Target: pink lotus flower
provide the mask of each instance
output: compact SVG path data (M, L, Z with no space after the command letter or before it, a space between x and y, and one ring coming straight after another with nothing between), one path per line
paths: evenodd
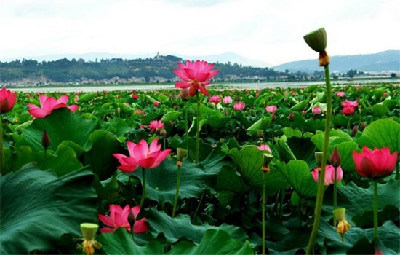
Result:
M50 114L53 110L61 108L67 108L71 110L73 112L77 110L79 106L75 105L67 106L68 99L68 95L64 95L62 96L58 99L56 99L52 97L48 97L44 94L40 94L39 97L41 108L33 104L29 103L27 104L29 108L28 112L34 117L39 118L43 118Z
M157 132L164 128L164 122L163 124L161 120L155 120L151 121L148 127L150 128L150 132L155 132L155 131Z
M313 106L313 114L318 115L322 113L322 111L320 107L319 106L315 106L314 108Z
M342 102L342 106L345 107L357 107L359 105L357 101L352 101L344 100L346 101Z
M262 151L266 151L270 153L271 153L271 149L268 145L264 144L259 145L261 146L257 146L258 150Z
M14 92L14 93L9 90L6 89L6 87L2 87L2 88L0 91L0 114L6 113L10 111L11 111L14 106L16 101L17 93Z
M225 96L223 99L223 103L227 104L232 103L232 98L229 96Z
M346 115L350 115L354 114L354 107L348 106L347 107L343 107L342 112L342 113Z
M266 106L265 108L267 112L271 113L275 113L277 109L277 106L276 105L272 105L270 106Z
M140 97L136 94L133 94L131 95L132 99L136 99L135 100L139 98Z
M123 154L113 154L113 156L117 158L121 164L118 168L125 172L134 172L139 166L143 168L156 168L170 153L172 149L161 150L161 146L158 142L159 138L155 138L149 146L143 138L138 144L136 144L130 141L127 142L127 145L129 153L129 157Z
M208 64L207 61L203 61L197 60L194 63L188 60L184 63L178 63L179 69L174 69L174 72L182 81L176 82L175 87L184 88L189 88L189 95L193 96L199 91L205 95L209 96L209 94L205 87L210 84L209 80L219 72L219 70L211 70L214 66L214 64Z
M238 111L242 111L244 109L245 105L245 103L243 102L236 102L238 103L234 103L233 108L234 110Z
M396 165L398 155L398 151L390 155L390 148L385 148L379 149L375 148L371 152L368 147L364 146L361 153L354 151L353 154L353 160L356 166L356 170L359 175L363 177L375 178L384 177L390 175L393 171Z
M132 214L135 221L133 228L134 233L143 233L147 231L148 225L145 218L137 221L137 217L140 212L140 206L136 206L130 209L128 204L122 209L120 205L109 205L110 216L105 216L98 213L98 217L101 222L107 226L107 227L101 229L100 232L105 233L114 232L118 228L122 227L128 230L126 231L131 231L131 227L129 223L129 216Z
M153 106L157 106L156 107L160 106L160 102L156 101L154 101L153 104Z
M106 227L101 229L100 232L102 233L109 232L113 232L118 228L122 227L130 231L130 225L128 219L130 212L129 205L127 205L122 209L120 205L109 205L110 215L111 216L106 216L99 214L98 215L99 220L104 224L108 227Z
M215 95L211 96L211 98L209 99L209 103L213 103L216 104L220 103L221 99L219 95Z
M335 94L339 97L344 97L345 95L345 93L343 92L338 92Z
M333 184L335 179L335 168L331 165L327 165L326 168L325 176L324 181L324 185L327 186L330 184ZM314 181L318 183L319 175L319 174L321 170L320 168L315 168L311 173L314 180ZM337 167L336 176L337 174L336 182L338 182L342 180L343 176L343 171L340 166Z

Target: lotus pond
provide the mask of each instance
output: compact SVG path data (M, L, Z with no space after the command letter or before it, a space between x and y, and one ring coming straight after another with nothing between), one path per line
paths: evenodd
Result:
M332 104L332 119L328 147L328 162L322 162L318 152L323 152L327 105L325 86L247 90L209 91L210 97L198 92L192 97L179 96L180 90L136 91L106 91L89 93L45 94L18 92L14 105L4 87L1 93L2 161L1 177L0 254L7 254L219 254L262 254L264 237L266 254L301 254L305 252L312 231L320 168L327 163L321 218L313 250L317 254L396 254L400 253L399 207L400 201L398 153L400 149L400 86L390 83L371 85L333 87Z

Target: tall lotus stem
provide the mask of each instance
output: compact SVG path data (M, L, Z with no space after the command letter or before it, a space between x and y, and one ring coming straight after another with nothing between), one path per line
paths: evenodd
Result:
M3 175L5 174L4 152L3 149L3 139L2 122L2 115L0 115L0 174Z
M378 221L377 210L378 196L377 192L378 188L377 185L377 181L374 181L374 203L373 207L374 219L374 236L375 242L377 241L378 237Z
M265 228L265 216L266 198L266 191L265 174L267 173L263 172L263 185L262 202L262 231L263 237L262 250L262 254L265 255L265 241L266 237Z
M321 172L319 176L318 188L318 192L316 198L315 214L314 218L313 227L308 244L306 254L311 254L314 246L321 218L321 212L324 194L324 179L325 177L328 154L329 136L330 127L332 111L332 94L329 73L329 58L327 52L325 51L327 43L327 36L325 30L322 28L312 32L304 36L306 42L311 48L319 53L319 64L324 67L324 72L327 91L327 109L325 131L324 135L324 139L323 156L321 164Z
M200 142L199 138L200 128L200 99L198 91L196 94L197 106L197 113L196 130L196 163L200 162L199 161L199 152Z
M186 144L186 148L189 153L189 143L188 128L188 107L186 102L185 104L185 130Z
M334 177L334 188L333 207L334 211L337 207L337 168L335 165L334 170L335 168ZM334 227L336 227L337 221L336 223L336 219L334 216Z
M176 217L175 216L177 205L179 195L180 183L180 175L182 162L179 159L176 164L177 164L177 182L175 198L174 203L172 214L172 217Z
M146 194L146 185L145 174L145 170L146 169L142 168L143 184L143 190L141 199L140 204L140 208L142 208L145 198Z

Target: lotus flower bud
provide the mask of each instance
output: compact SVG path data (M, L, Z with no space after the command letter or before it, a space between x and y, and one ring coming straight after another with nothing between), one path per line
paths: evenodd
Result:
M98 225L93 223L83 223L80 225L82 234L85 240L93 240L95 237L98 227Z
M181 148L177 148L177 157L179 161L182 161L185 156L187 155L188 151L185 149Z
M330 157L330 161L332 165L332 166L337 167L340 165L341 158L339 153L336 147L335 147L333 152L331 156Z
M167 133L165 129L163 127L160 131L160 135L164 138L168 137L167 136Z
M189 92L189 88L184 88L182 89L181 90L181 91L179 95L180 98L184 101L188 100L188 99L190 96Z
M351 136L355 136L356 135L358 130L358 126L356 125L355 125L352 130L351 132Z
M321 166L323 155L323 153L321 152L315 152L315 157L318 167L322 167Z
M290 112L289 115L289 121L293 121L295 117L294 113L292 112Z
M43 133L42 137L41 142L45 150L47 150L47 149L49 146L50 142L48 134L46 130Z
M324 52L327 46L327 34L324 28L320 28L320 29L313 31L307 34L303 37L305 41L311 49L312 48L314 51L319 52Z
M366 122L361 122L360 126L360 130L363 131L364 130L366 126Z

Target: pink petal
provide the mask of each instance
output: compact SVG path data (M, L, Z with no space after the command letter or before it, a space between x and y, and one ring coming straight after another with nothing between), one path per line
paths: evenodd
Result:
M143 219L135 221L134 225L133 229L134 227L134 233L143 233L147 231L148 227L148 225L145 218L143 218Z
M115 228L101 228L100 231L102 233L110 233L115 231L117 229Z
M39 107L31 103L28 103L27 105L29 109L41 109Z
M39 108L35 109L31 109L27 111L34 117L39 118L43 118L50 114L48 111L43 110Z
M159 151L161 148L161 144L158 144L159 139L157 136L151 143L149 148L149 152L151 155L151 153Z
M141 210L139 205L136 206L132 208L131 207L132 215L133 213L135 220L140 212L140 210Z
M114 223L112 218L110 216L106 216L99 214L98 215L98 219L105 225L106 225L110 227L114 227Z
M135 155L134 154L134 149L136 145L134 142L128 141L127 140L127 145L130 157L131 156Z
M199 88L201 92L207 96L209 96L209 92L207 91L205 87L200 85Z
M39 100L42 107L44 105L48 97L46 95L42 94L39 95Z
M155 168L163 161L164 161L167 156L168 158L168 156L172 150L171 149L167 149L158 154L157 158L154 160L153 165L149 168Z
M75 112L79 107L79 106L75 104L73 105L68 106L68 110L69 109L73 112Z
M57 104L62 103L67 104L69 96L67 95L63 95L57 100Z
M145 140L143 139L142 139L139 144L136 145L133 150L133 156L138 162L143 159L147 157L148 147L148 146Z

